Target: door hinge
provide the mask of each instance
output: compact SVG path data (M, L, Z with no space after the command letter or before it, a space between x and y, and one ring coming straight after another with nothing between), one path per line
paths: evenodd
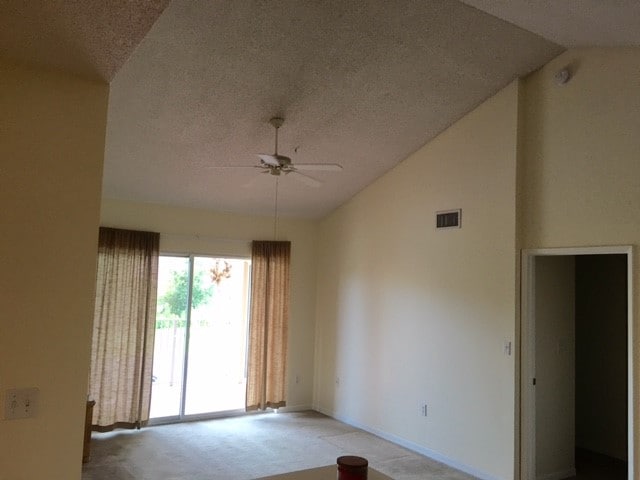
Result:
M536 384L536 378L533 378L532 383L534 387Z

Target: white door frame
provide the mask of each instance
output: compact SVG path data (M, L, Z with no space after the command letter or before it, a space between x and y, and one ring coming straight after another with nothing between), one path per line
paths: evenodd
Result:
M634 400L635 396L633 359L634 351L633 306L633 246L606 246L602 247L550 248L544 249L523 249L521 257L521 333L520 350L521 356L520 371L520 480L535 480L535 461L536 457L535 444L535 390L533 384L535 371L535 258L541 256L565 256L611 254L625 254L627 258L627 304L628 402L627 418L628 422L628 480L634 480Z

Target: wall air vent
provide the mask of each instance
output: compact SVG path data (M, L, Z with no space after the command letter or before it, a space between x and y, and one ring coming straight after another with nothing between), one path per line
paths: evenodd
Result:
M436 212L436 228L439 229L457 228L461 228L461 209L454 209L456 210L451 210Z

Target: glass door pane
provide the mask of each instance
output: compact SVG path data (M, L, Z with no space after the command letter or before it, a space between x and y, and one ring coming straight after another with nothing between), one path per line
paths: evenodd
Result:
M158 295L155 332L150 418L179 416L181 412L181 403L188 305L189 291L189 257L181 257L161 256L159 260L158 275Z
M244 407L246 383L245 370L247 337L250 261L246 259L195 257L193 265L193 279L190 328L188 339L187 370L186 390L184 414L189 415L240 409Z

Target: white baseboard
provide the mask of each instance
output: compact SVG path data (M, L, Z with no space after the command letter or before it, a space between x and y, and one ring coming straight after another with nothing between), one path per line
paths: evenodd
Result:
M575 467L562 471L560 471L542 475L537 475L536 480L561 480L572 477L576 476L576 471Z
M316 406L312 409L347 424L373 434L384 439L415 452L453 468L483 480L504 480L457 461L438 452L398 436L365 425L353 420L348 417L332 412Z
M316 410L310 405L295 405L293 406L287 406L277 409L277 413L285 413L298 412L312 410Z

